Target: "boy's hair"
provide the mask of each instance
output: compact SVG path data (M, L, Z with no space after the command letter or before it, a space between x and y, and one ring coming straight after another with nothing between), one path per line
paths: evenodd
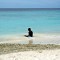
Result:
M29 31L31 31L31 28L28 28Z

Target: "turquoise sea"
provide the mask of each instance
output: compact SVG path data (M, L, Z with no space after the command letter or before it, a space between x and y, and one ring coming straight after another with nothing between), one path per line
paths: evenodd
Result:
M6 34L14 34L27 33L28 31L27 30L29 27L32 28L33 32L36 33L60 33L60 9L39 9L37 8L33 9L35 8L31 9L33 8L29 9L24 8L26 9L22 8L18 9L20 8L0 8L0 33L1 35Z

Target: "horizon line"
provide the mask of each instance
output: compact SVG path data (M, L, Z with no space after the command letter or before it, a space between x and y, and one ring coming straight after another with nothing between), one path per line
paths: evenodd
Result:
M46 9L52 9L50 8L45 8ZM43 8L41 8L41 9L45 9ZM55 9L57 8L52 8L54 9ZM39 7L38 9L40 9ZM59 7L58 9L60 9ZM29 9L29 8L28 7L28 9ZM33 7L33 9L34 9L34 8Z

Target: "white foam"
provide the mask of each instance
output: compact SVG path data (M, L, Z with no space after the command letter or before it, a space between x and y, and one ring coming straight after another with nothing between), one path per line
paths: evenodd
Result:
M38 33L34 34L34 37L25 37L25 36L21 34L19 35L20 34L14 35L12 35L0 36L0 43L19 43L24 44L28 44L29 40L32 40L33 42L33 44L60 44L60 34L36 34ZM23 43L23 42L24 42L25 43Z

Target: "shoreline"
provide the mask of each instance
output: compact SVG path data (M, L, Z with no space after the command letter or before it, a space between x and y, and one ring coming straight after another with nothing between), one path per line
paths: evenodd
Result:
M6 35L0 36L0 44L3 43L1 44L7 43L11 43L11 44L15 43L18 44L16 43L24 44L28 44L30 39L32 42L33 40L33 44L56 44L60 45L60 34L42 34L38 33L40 34L36 33L35 32L34 37L30 38L29 37L25 37L24 34L18 34L12 35L14 34L10 35ZM25 35L27 35L26 32Z

